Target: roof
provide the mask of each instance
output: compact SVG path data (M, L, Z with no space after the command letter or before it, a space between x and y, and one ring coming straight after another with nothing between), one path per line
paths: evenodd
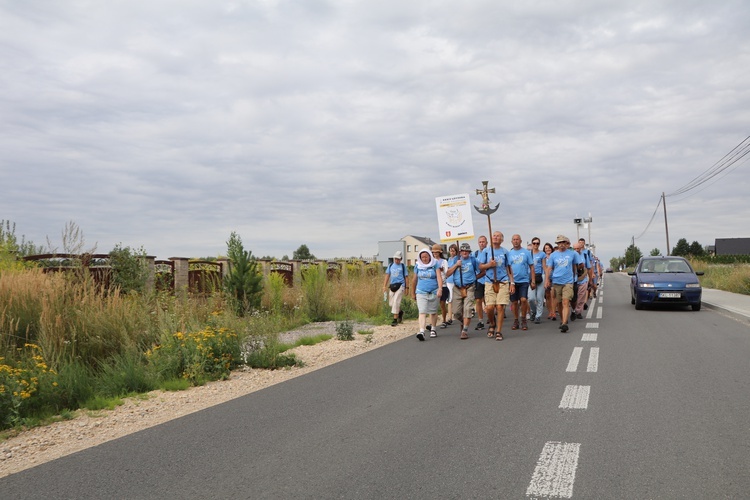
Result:
M408 235L401 238L403 239L409 237L416 239L418 241L426 246L430 247L436 243L428 237L424 237L412 235Z

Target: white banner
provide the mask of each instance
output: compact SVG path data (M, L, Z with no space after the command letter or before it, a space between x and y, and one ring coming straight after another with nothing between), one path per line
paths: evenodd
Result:
M441 242L448 242L460 240L470 240L474 238L474 233L472 219L472 207L470 203L468 194L459 194L440 197L436 197L436 204L440 238Z

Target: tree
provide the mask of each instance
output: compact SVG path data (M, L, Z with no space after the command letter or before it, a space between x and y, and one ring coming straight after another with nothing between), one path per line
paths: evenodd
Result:
M625 260L626 266L635 266L640 258L642 257L642 252L633 243L626 249L625 256Z
M293 252L293 260L314 260L315 256L311 254L309 249L306 244L302 244L298 249Z
M689 249L689 255L696 257L698 257L704 255L704 249L697 241L693 241L690 246Z
M262 276L257 267L257 262L250 251L245 250L239 235L233 231L227 243L228 252L227 256L230 262L230 270L224 281L225 290L235 311L238 316L243 316L248 312L259 307L262 295Z
M690 247L685 238L681 238L677 243L677 244L672 250L671 255L678 256L687 256L690 252Z
M651 249L650 256L660 256L661 254L660 250L657 248Z
M133 250L129 247L123 247L120 242L109 254L109 260L112 272L111 283L112 287L119 287L122 293L129 293L133 292L142 293L145 291L149 275L148 265L146 259L147 254L143 247L136 251Z

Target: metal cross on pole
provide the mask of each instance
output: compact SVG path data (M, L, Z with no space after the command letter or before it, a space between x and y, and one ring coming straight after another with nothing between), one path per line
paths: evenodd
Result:
M494 260L494 249L491 242L492 234L490 215L498 210L499 204L496 204L494 208L491 207L491 203L488 195L491 193L496 193L495 188L488 188L488 181L482 181L483 187L482 189L476 189L476 194L481 195L483 200L481 207L473 206L479 213L487 216L488 224L488 228L490 239L490 244L492 260ZM494 273L493 283L496 283L497 277L497 271L495 268Z

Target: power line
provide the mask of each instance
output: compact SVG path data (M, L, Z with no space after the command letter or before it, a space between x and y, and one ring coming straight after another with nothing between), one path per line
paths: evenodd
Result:
M750 156L743 155L744 157L743 161L739 162L739 161L734 163L738 163L734 167L727 171L721 176L717 178L712 182L705 186L701 189L685 196L681 198L676 199L675 201L681 201L686 199L690 197L703 191L714 184L721 179L735 170L740 166L750 160ZM671 194L667 196L672 196Z
M666 196L668 197L680 195L692 190L707 182L732 166L750 153L750 135L744 139L744 140L708 169L674 192Z
M646 231L647 232L654 220L657 212L662 202L662 198L660 197L656 207L649 222L646 227L640 235L636 237L634 237L634 239L638 239L645 235Z

